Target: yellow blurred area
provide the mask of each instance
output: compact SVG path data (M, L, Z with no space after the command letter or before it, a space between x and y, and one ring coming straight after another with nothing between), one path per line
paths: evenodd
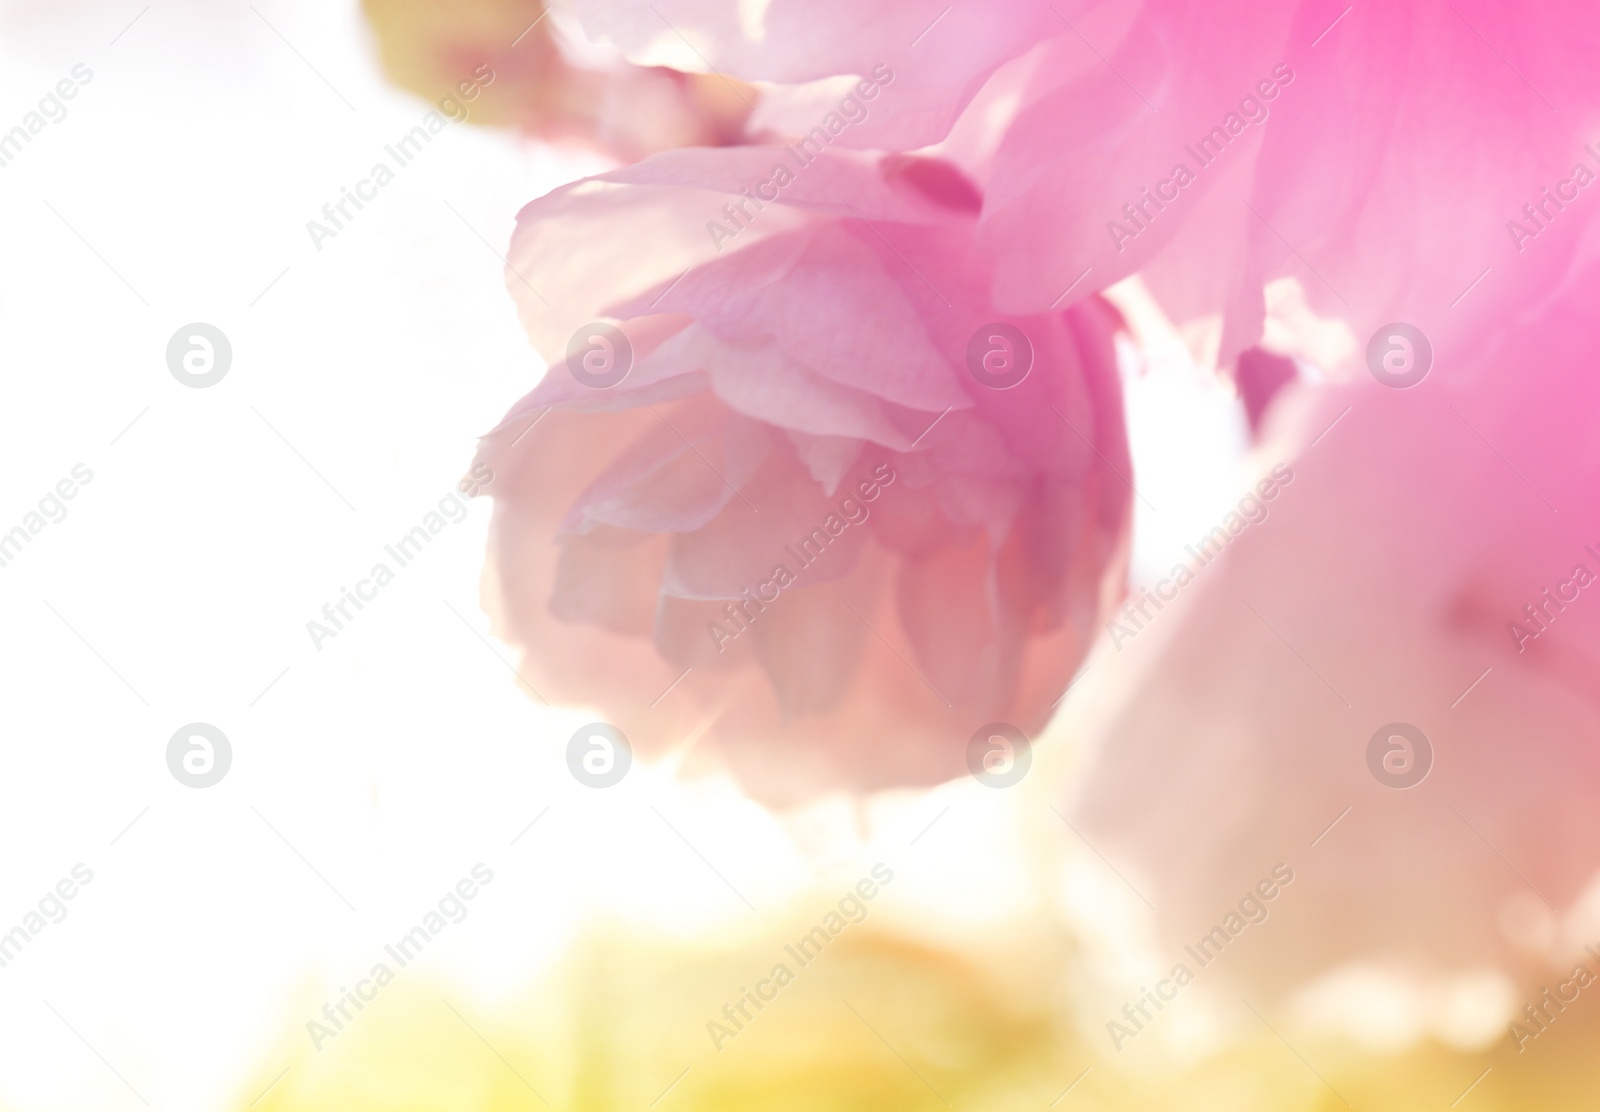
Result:
M543 140L597 147L624 161L674 147L722 145L737 141L754 92L719 77L679 73L593 57L575 61L564 49L551 16L537 0L363 0L363 10L376 38L382 67L391 82L436 104L472 81L480 66L488 66L494 77L467 108L469 120L480 125L514 127Z
M1348 1107L1374 1112L1456 1107L1477 1112L1566 1107L1600 1081L1591 1049L1600 1025L1574 1008L1522 1054L1506 1039L1484 1054L1456 1054L1425 1044L1399 1056L1381 1056L1255 1019L1223 1053L1158 1072L1101 1046L1068 1019L1072 950L1058 935L997 939L995 948L958 956L862 927L847 931L802 969L784 947L807 928L796 924L733 949L670 947L618 932L592 936L578 947L559 976L524 999L488 1008L405 972L318 1052L302 1030L285 1036L292 1064L255 1107L265 1110L365 1112L484 1111L548 1108L587 1112L660 1109L664 1112L780 1112L981 1109L996 1112L1059 1109L1069 1112L1317 1112ZM707 1027L778 961L796 968L796 977L718 1049Z

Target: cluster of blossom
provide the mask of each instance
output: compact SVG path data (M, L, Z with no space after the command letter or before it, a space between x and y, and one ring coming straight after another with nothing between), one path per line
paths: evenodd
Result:
M1041 729L1125 594L1132 475L1121 406L1118 293L1131 277L1176 325L1209 321L1221 369L1255 346L1320 362L1326 386L1289 390L1262 434L1299 477L1266 526L1230 543L1222 568L1186 594L1156 661L1106 672L1084 739L1104 738L1075 808L1087 835L1152 877L1167 906L1203 919L1240 828L1286 847L1376 785L1360 754L1373 725L1402 716L1451 733L1436 774L1484 834L1554 899L1570 899L1600 862L1600 822L1584 801L1600 784L1584 743L1600 726L1587 612L1515 654L1504 623L1569 560L1568 513L1593 505L1600 459L1590 450L1600 391L1593 377L1596 207L1573 201L1537 239L1507 235L1507 220L1586 151L1586 107L1599 101L1600 10L1584 4L1464 0L1352 6L1324 0L1013 0L947 5L940 0L552 0L550 19L587 84L608 73L621 106L643 76L721 93L688 145L590 138L625 164L536 198L521 213L508 250L507 287L548 374L480 445L496 502L485 603L545 697L598 707L646 753L694 742L769 803L797 802L822 790L933 783L963 774L966 740L985 722ZM1401 937L1429 939L1418 958L1468 964L1506 951L1494 910L1505 880L1471 837L1392 808L1334 831L1305 908L1319 930L1262 940L1262 967L1302 974ZM883 503L740 637L712 643L705 633L837 500L842 483L883 464L898 477ZM1417 390L1386 389L1360 361L1368 338L1396 321L1427 336L1434 371ZM574 335L599 321L625 336L626 373L603 388L565 364ZM1402 872L1419 856L1433 861L1437 884L1411 886ZM1505 753L1506 737L1541 737L1540 761ZM1297 285L1304 312L1269 315L1270 300ZM860 113L838 109L865 82L876 94ZM1415 926L1445 906L1457 909L1433 934ZM1494 671L1455 713L1447 709L1489 665ZM997 362L981 340L1019 337ZM1493 799L1541 799L1536 816Z

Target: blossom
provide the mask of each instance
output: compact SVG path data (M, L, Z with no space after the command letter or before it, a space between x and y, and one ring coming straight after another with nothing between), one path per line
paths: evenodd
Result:
M1148 0L1132 5L1041 3L1031 0L939 7L895 1L751 4L712 0L655 7L640 0L568 0L588 34L641 60L736 77L760 86L752 128L792 138L811 130L820 105L881 66L895 73L891 94L869 120L838 140L842 145L905 151L927 148L958 163L985 193L978 238L994 258L992 302L1011 314L1043 313L1139 272L1178 323L1213 317L1221 324L1213 354L1223 365L1260 340L1265 317L1262 289L1276 279L1293 278L1320 313L1343 317L1361 343L1390 320L1409 320L1440 340L1476 341L1487 318L1456 306L1478 278L1495 269L1530 295L1558 280L1577 255L1593 210L1588 185L1600 176L1592 114L1597 79L1587 61L1600 43L1600 11L1576 0L1533 8L1487 0L1356 6L1327 2Z
M1068 31L1062 20L1092 5L1080 0L1001 0L997 3L939 6L904 0L775 0L764 5L712 0L656 6L645 0L566 0L591 38L618 47L634 63L668 66L688 72L712 72L761 85L761 99L751 125L785 135L798 135L812 126L818 105L837 98L875 71L895 73L895 95L874 120L850 139L850 146L909 151L940 141L991 73L1047 36Z
M1468 291L1487 273L1530 298L1557 282L1579 253L1595 205L1575 176L1592 182L1600 164L1591 153L1595 76L1586 61L1600 41L1600 16L1590 4L1507 5L1487 0L1351 7L1308 0L1294 6L1241 0L1221 5L1146 2L1100 68L1069 79L1041 60L994 157L981 233L997 252L996 303L1019 313L1051 302L1088 267L1093 273L1078 289L1094 289L1137 271L1178 320L1225 313L1224 363L1261 335L1264 285L1277 277L1294 277L1319 312L1344 318L1363 347L1376 328L1399 319L1422 327L1438 343L1478 344L1497 318L1474 307L1494 303Z
M1593 444L1600 394L1591 371L1600 270L1592 262L1546 305L1511 320L1508 306L1486 301L1503 323L1492 341L1471 352L1459 349L1418 388L1394 391L1370 381L1300 394L1279 412L1261 459L1291 462L1297 480L1274 503L1270 522L1234 538L1172 609L1109 661L1104 717L1082 725L1098 756L1074 795L1085 836L1130 874L1145 878L1168 941L1176 945L1264 861L1286 860L1308 881L1277 909L1279 929L1255 939L1234 972L1283 992L1351 962L1372 961L1439 974L1493 968L1515 983L1561 968L1600 934L1592 903L1600 855L1600 821L1591 802L1600 785L1600 667L1594 651L1600 619L1600 526L1594 513L1600 466ZM1427 745L1397 743L1399 725L1419 730Z
M1029 732L1042 726L1092 641L1103 597L1119 589L1130 493L1110 307L1092 301L1068 313L1006 318L987 302L988 262L972 243L979 197L961 176L937 161L757 146L672 152L554 191L521 213L506 278L532 342L553 368L484 440L478 459L493 471L494 520L486 605L504 638L523 648L528 682L545 697L598 707L637 747L657 753L703 734L760 797L788 802L825 788L935 782L961 774L973 731L999 720ZM979 381L968 351L1027 361L1022 381L1002 390ZM604 389L584 384L583 376L632 349L626 376Z

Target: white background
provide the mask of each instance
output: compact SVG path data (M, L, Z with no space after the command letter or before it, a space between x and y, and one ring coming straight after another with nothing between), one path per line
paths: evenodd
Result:
M854 811L836 800L784 820L765 815L723 782L674 783L668 769L639 766L617 790L588 792L565 773L564 742L592 713L544 711L516 690L506 647L488 641L476 593L489 505L478 501L320 652L305 625L373 566L463 475L475 442L542 372L517 326L498 258L522 203L599 163L464 126L452 126L319 253L304 228L429 108L384 84L356 5L267 0L259 3L16 1L0 5L0 131L8 130L79 62L94 79L0 174L0 533L11 528L79 462L95 477L0 576L0 929L9 930L79 861L95 878L0 976L0 1107L136 1109L241 1106L280 1071L283 1044L480 860L497 876L422 963L485 1007L521 992L595 916L622 917L668 935L750 924L825 875L855 880L879 850L856 841ZM901 855L894 899L907 919L916 900L940 908L940 921L1002 917L1035 899L1018 825L992 793L961 786L874 802L868 835ZM1141 483L1173 545L1207 530L1231 497L1232 464L1198 488L1163 487L1161 461L1141 455ZM220 785L200 791L179 785L165 766L168 737L195 720L215 724L231 741L234 765ZM234 350L226 379L201 391L177 383L164 362L169 337L196 320L222 328ZM1186 454L1174 423L1237 449L1236 412L1220 405L1207 423L1180 397L1151 412L1136 392L1134 415L1174 457ZM759 910L755 914L650 811L654 806ZM908 843L951 804L961 804L913 849ZM1159 575L1169 560L1140 556Z

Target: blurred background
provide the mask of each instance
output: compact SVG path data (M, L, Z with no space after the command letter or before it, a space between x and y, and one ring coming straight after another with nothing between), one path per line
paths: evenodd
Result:
M1452 1107L1503 1030L1511 989L1492 978L1464 984L1445 1039L1413 1001L1369 995L1363 1044L1334 1007L1316 1042L1291 1044L1222 977L1200 978L1161 1026L1114 1050L1106 1027L1173 963L1154 935L1146 878L1101 856L1063 811L1086 755L1065 719L1094 713L1105 644L1091 658L1021 787L1000 792L973 781L768 813L715 774L675 777L676 758L637 764L615 790L590 790L568 774L566 742L594 714L547 708L524 688L477 604L489 506L451 498L482 435L542 374L503 287L504 254L516 211L531 198L610 163L564 140L561 113L530 120L548 49L536 5L370 3L11 0L0 3L0 128L31 132L0 169L0 531L20 524L66 478L76 493L0 570L5 769L0 781L0 933L24 924L29 936L0 970L0 1107L21 1109L1012 1108ZM1246 405L1192 362L1176 333L1129 362L1125 381L1138 486L1133 583L1150 586L1236 503L1256 475ZM309 231L480 61L494 66L494 86L327 237ZM616 145L713 140L727 107L691 82L650 91L661 118ZM453 519L333 637L308 633L430 511ZM169 739L194 722L225 735L232 763L213 788L188 788L168 768ZM232 350L223 379L196 390L168 370L169 342L211 324ZM786 951L871 878L877 891L814 967L799 968ZM798 974L771 1009L731 1018L778 963ZM449 923L402 969L387 951L433 913ZM383 961L396 974L327 1034L340 1004ZM64 79L74 88L35 133L26 118ZM39 901L77 876L60 921ZM1576 1041L1542 1052L1578 1071ZM440 905L474 875L475 896ZM1469 1098L1491 1108L1492 1081Z

